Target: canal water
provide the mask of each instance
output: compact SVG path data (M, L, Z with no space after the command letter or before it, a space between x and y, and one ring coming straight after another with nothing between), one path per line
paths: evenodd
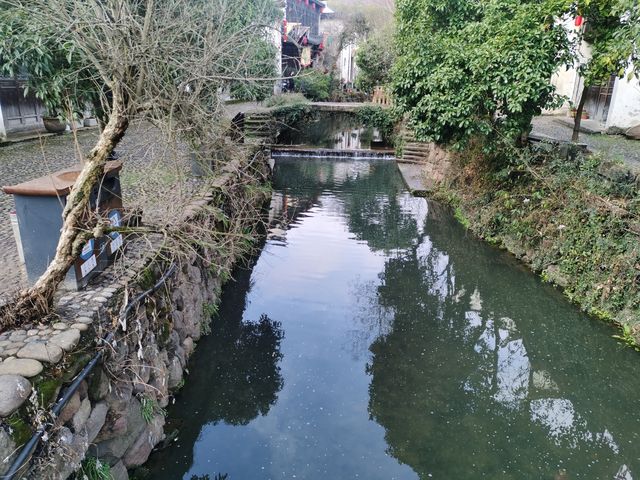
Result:
M506 254L474 238L459 225L445 207L408 195L393 161L289 160L276 162L270 235L260 255L226 287L219 315L213 321L211 334L199 342L185 387L169 410L170 423L180 431L174 444L151 457L149 478L198 480L335 479L640 479L640 357L613 340L611 328L586 316Z

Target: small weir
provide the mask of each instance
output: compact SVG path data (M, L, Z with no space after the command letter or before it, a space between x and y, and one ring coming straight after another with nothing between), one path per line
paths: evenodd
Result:
M351 150L325 149L317 148L310 148L280 147L277 146L272 148L271 153L272 158L312 158L355 159L370 159L395 160L395 153L391 150L367 150L363 149Z
M364 479L371 480L408 479L640 479L640 375L637 354L616 344L609 327L582 314L559 293L515 262L511 256L471 237L444 207L408 194L394 162L377 159L278 158L276 159L269 236L260 255L225 287L219 314L213 321L211 334L199 342L185 387L169 410L169 423L178 435L171 447L152 456L146 478L173 480Z

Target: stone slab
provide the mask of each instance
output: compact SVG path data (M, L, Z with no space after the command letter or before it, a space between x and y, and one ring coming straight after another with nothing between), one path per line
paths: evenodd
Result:
M630 128L625 131L625 136L634 140L640 140L640 124Z
M37 375L43 371L43 365L38 361L33 359L9 357L0 365L0 375L17 375L29 378Z
M417 164L397 163L398 168L405 183L410 192L415 195L423 195L432 190L433 186L427 179L425 173L425 166Z
M72 422L74 432L79 432L85 425L90 415L91 411L91 404L90 399L86 398L81 402L80 407L73 417Z
M17 353L17 357L22 358L32 359L51 363L57 363L62 357L62 350L59 346L45 343L30 343L22 347Z
M105 402L99 402L94 406L86 423L86 428L88 436L88 440L91 444L95 439L105 423L108 408Z
M112 480L128 480L129 478L127 470L122 461L120 461L111 466L110 471L111 476Z
M604 133L605 128L601 123L595 120L589 119L582 119L580 125L580 132L590 134L599 134ZM554 117L554 122L573 128L574 124L574 118L562 116Z
M63 332L55 335L49 339L49 344L56 345L65 351L69 351L73 349L78 343L80 339L80 331L74 328L70 328L70 329Z

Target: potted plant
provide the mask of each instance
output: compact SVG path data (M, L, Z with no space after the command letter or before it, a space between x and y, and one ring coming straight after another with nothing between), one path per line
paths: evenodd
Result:
M91 75L85 75L86 65L78 64L78 57L72 42L55 42L56 32L54 28L43 29L27 14L25 8L7 7L2 11L2 22L0 22L0 39L4 36L12 40L8 42L0 42L0 76L25 79L25 95L32 94L43 103L45 111L42 115L43 126L48 132L59 133L66 131L68 123L81 118L86 103L94 103L103 88L96 84Z
M67 128L67 123L60 120L60 116L51 114L47 111L44 111L42 117L43 123L46 130L51 133L63 133Z
M574 107L572 107L570 113L572 118L575 118L577 113L577 109ZM584 119L589 119L589 113L585 110L583 110L582 113L581 118Z

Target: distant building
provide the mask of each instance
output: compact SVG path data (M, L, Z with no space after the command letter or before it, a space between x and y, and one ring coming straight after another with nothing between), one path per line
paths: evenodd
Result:
M342 85L343 84L349 88L353 88L358 71L356 61L356 55L358 48L357 44L353 43L350 43L341 50L338 57L337 65Z
M23 132L43 129L42 115L44 108L39 100L32 94L25 97L24 92L25 83L24 79L19 79L0 77L0 140L5 139L9 135Z
M326 4L318 0L285 0L285 16L282 27L281 59L282 67L282 74L285 79L283 83L283 90L290 90L294 87L291 77L296 76L302 69L314 66L324 49L325 36L320 29L320 20Z
M625 77L621 78L612 75L607 81L598 86L593 86L588 89L584 109L589 118L600 123L605 131L616 133L640 124L640 82L635 77L630 80ZM561 108L553 113L569 113L570 107L578 104L584 88L584 81L575 67L567 70L558 71L552 78L552 83L555 87L557 93L568 98L570 102L565 103ZM591 57L589 45L584 41L579 51L585 60ZM577 29L582 27L575 27L573 19L569 19L567 23L571 22L570 28Z
M354 38L345 45L344 44L343 33L346 27L345 22L345 18L327 7L321 17L321 26L325 34L325 56L329 61L327 66L335 71L344 88L353 88L358 72L356 61L356 54L359 43L364 39L360 38Z

